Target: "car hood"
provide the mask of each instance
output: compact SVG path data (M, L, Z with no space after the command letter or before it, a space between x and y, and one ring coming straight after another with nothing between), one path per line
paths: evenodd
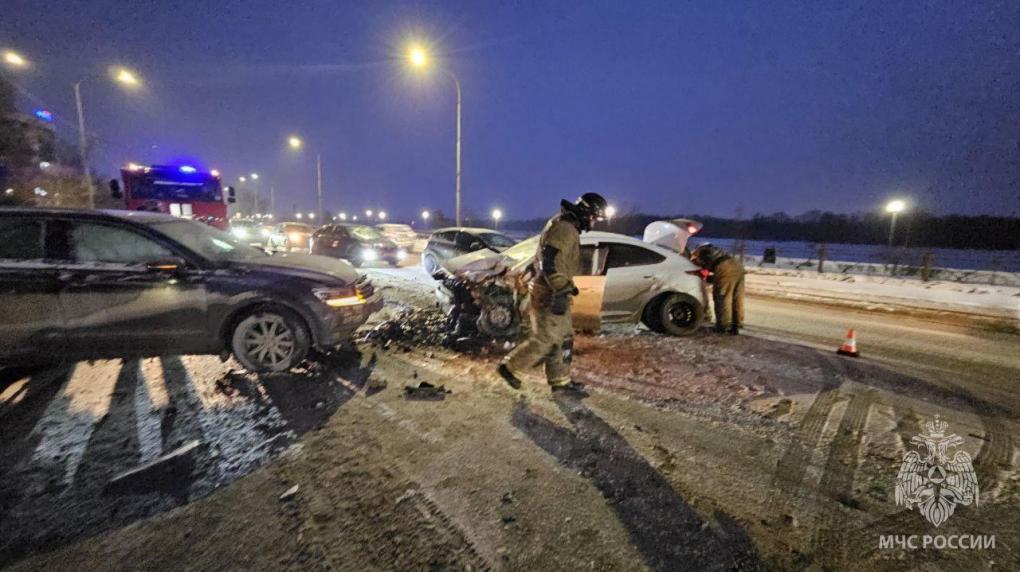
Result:
M355 282L359 276L357 270L348 262L324 256L296 253L280 253L275 255L257 258L234 264L240 267L249 268L260 268L315 279L323 279L323 275L349 283Z

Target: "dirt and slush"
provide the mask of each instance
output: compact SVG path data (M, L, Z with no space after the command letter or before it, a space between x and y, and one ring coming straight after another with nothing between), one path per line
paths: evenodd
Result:
M1009 386L952 372L916 372L757 336L666 338L641 329L617 328L576 339L575 374L588 385L588 396L552 396L535 371L519 393L507 387L493 372L504 345L489 344L465 353L448 347L443 315L434 308L427 287L392 273L373 276L389 303L350 347L286 375L256 377L209 356L88 364L24 374L4 388L0 533L3 564L15 570L58 569L456 570L903 569L926 567L953 570L1020 567L1016 536L1020 487L1016 471L1017 397ZM880 549L879 536L935 533L917 511L895 506L893 491L904 452L935 413L945 419L973 460L981 489L980 506L959 506L938 534L995 534L999 541L992 551ZM407 389L426 385L443 388L443 399L411 399ZM140 484L130 482L139 466L148 467ZM1020 365L1001 373L1015 381ZM189 445L182 464L172 455Z

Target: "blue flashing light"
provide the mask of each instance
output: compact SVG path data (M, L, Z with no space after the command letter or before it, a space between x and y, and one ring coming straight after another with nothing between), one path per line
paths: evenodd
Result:
M195 167L188 165L183 165L179 167L180 172L185 173L194 173L198 171Z
M47 110L43 109L38 109L33 112L35 116L43 121L48 122L53 122L53 116L51 112Z

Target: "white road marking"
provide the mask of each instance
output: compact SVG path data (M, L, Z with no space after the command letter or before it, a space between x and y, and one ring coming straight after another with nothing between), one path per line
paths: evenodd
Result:
M140 463L144 463L154 460L162 454L162 417L164 408L169 404L169 397L165 386L161 367L157 359L147 359L142 362L140 369L141 381L135 385L134 403L139 446Z
M40 440L29 462L34 465L63 466L63 483L69 485L73 480L96 425L109 411L112 393L118 377L121 362L111 361L91 365L84 363L77 364L72 371L68 381L59 393L50 403L32 432L40 434Z

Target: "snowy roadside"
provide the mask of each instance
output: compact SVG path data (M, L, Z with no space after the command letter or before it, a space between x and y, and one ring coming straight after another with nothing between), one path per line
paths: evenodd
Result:
M874 310L891 310L914 309L956 312L1001 319L1020 320L1020 287L979 285L937 281L925 282L916 279L858 275L832 274L807 271L749 267L746 282L748 294L853 306Z

